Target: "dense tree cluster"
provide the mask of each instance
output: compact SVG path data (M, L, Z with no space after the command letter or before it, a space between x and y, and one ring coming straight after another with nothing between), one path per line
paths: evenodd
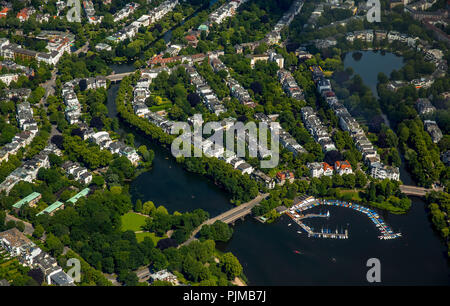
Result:
M194 229L195 229L201 224L208 219L209 215L205 211L198 209L183 214L177 213L170 215L164 207L161 206L150 211L150 218L146 219L146 223L143 229L153 232L160 236L165 235L169 230L173 230L172 238L179 244L187 240Z
M225 242L231 239L233 233L233 229L223 222L218 220L219 221L217 221L211 225L204 225L200 231L199 234L201 240L208 239Z
M363 192L362 196L369 204L382 209L387 209L393 212L403 212L409 210L411 204L411 200L404 194L400 192L399 186L399 182L386 179L379 182L371 182L367 190Z
M440 192L433 192L427 195L427 202L429 206L431 217L432 222L443 238L446 240L448 248L448 255L450 258L450 247L449 238L450 230L449 226L450 204L450 196L448 193Z
M405 158L407 166L414 178L420 186L429 187L436 181L438 181L445 168L440 159L439 149L437 145L433 143L429 134L424 130L423 123L417 116L416 119L404 121L398 125L398 132L400 147L401 148Z
M91 169L95 169L100 167L104 167L109 165L112 159L112 153L106 150L101 150L99 146L95 144L84 141L77 136L64 135L63 146L65 154L67 155L69 159L79 161L83 163L87 168Z
M103 60L99 57L95 55L87 55L83 53L78 54L80 55L71 55L67 54L63 55L58 63L57 67L60 74L60 79L62 83L72 80L76 78L82 78L90 76L92 77L98 75L110 75L111 70Z
M204 52L214 50L231 48L237 44L256 41L263 39L266 34L271 31L276 23L289 8L293 1L291 0L262 0L260 1L249 1L243 4L239 9L239 13L232 18L227 19L219 25L215 24L211 27L209 33L201 38L195 52Z

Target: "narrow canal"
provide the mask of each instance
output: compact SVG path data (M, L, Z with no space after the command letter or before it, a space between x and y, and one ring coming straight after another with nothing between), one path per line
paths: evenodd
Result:
M444 244L433 230L427 215L425 203L421 199L413 197L412 209L405 215L381 214L383 218L394 230L403 234L402 238L394 240L379 240L377 229L365 215L347 208L315 208L310 211L315 212L330 210L330 219L316 218L304 222L318 230L322 228L334 229L349 229L349 239L345 240L308 238L298 225L284 215L275 224L262 224L250 217L235 225L233 238L227 243L217 244L220 250L234 253L242 264L250 285L367 285L366 276L368 269L365 264L369 258L378 258L381 263L381 279L383 285L450 285L449 265ZM186 172L177 164L168 151L135 132L137 145L143 144L155 151L154 167L149 171L141 175L131 183L130 191L134 200L152 201L157 205L163 205L170 211L190 211L200 207L214 216L230 208L229 197L225 192L201 176ZM108 107L110 116L116 116L114 101L119 84L111 86L108 92ZM379 63L375 67L382 64L383 56L370 59ZM121 123L122 133L133 132ZM358 73L364 78L364 70ZM371 69L365 73L374 73Z

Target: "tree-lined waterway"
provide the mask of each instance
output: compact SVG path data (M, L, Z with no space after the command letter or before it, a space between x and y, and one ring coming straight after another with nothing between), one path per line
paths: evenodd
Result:
M379 232L372 222L363 214L347 208L328 207L331 215L329 219L309 219L304 222L316 229L327 228L333 229L349 228L349 239L345 240L309 238L300 228L285 215L273 224L263 224L248 216L245 221L236 223L233 238L227 243L218 245L220 250L233 252L239 259L243 266L250 285L366 285L367 259L375 257L381 261L381 276L382 284L388 285L450 285L449 264L446 257L446 249L439 237L433 230L431 223L428 219L425 204L421 199L413 197L411 211L404 215L381 214L384 220L396 231L401 231L404 237L394 240L378 240ZM227 193L203 177L183 170L170 155L170 151L147 139L135 131L137 145L144 144L155 152L154 167L150 170L142 174L131 183L130 191L134 200L152 201L157 205L163 205L170 211L189 211L200 207L214 216L232 207ZM389 75L390 71L383 71L384 57L379 53L370 58L370 65L366 65L367 69L358 71L367 85L374 88L365 78L365 73L377 75L380 70ZM111 86L108 92L108 107L110 116L116 116L114 101L119 84ZM121 128L124 133L133 131L121 124ZM313 208L312 212L325 211L325 208ZM361 65L368 58L363 55Z

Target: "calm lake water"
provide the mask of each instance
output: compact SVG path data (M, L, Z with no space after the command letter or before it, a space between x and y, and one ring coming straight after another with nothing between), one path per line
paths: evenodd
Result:
M354 75L359 74L362 78L364 82L372 91L376 97L378 97L377 90L377 81L378 73L383 72L388 78L393 70L398 70L404 65L402 57L392 53L383 51L358 51L359 53L352 52L347 53L344 57L344 68L352 67L354 71ZM363 54L360 59L357 53Z
M375 97L378 97L377 91L378 73L383 72L388 78L393 70L399 70L403 65L403 57L397 55L389 52L381 51L360 51L356 52L350 52L344 55L344 68L351 67L354 71L354 75L359 74L363 80L364 84L368 86L372 91ZM403 183L407 185L416 185L408 171L406 170L403 155L402 157L402 164L400 168L400 177ZM382 113L385 123L390 127L389 121L386 115Z
M349 240L308 238L304 231L287 217L283 216L275 224L263 224L250 217L235 225L233 238L227 243L218 244L218 248L226 252L231 252L237 256L242 264L250 285L370 285L366 280L367 267L366 263L369 258L378 258L381 263L381 285L450 285L450 268L444 244L433 230L427 215L425 202L414 196L411 211L404 215L395 215L382 212L383 219L396 231L400 231L404 237L394 240L379 240L377 227L364 215L348 208L313 208L314 212L330 210L330 219L310 219L304 222L318 230L322 228L349 230ZM149 171L141 175L131 183L130 191L134 200L152 201L157 205L163 205L170 211L190 211L200 207L213 216L231 208L228 194L203 177L184 171L171 156L169 150L161 147L135 132L137 145L144 144L155 151L154 167ZM374 72L375 67L381 67L386 55L379 54L371 55L369 68L358 72L369 87L365 73L376 76L380 70ZM111 116L115 116L114 99L119 85L114 85L109 89L108 108ZM133 131L122 125L122 132L127 133ZM364 54L361 61L367 59Z

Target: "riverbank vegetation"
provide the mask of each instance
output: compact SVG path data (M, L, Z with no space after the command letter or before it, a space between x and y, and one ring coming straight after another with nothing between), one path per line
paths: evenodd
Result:
M420 186L430 187L434 182L439 180L442 174L446 172L445 167L440 159L440 154L438 146L432 141L430 136L424 129L421 119L417 117L412 120L406 120L399 124L398 129L399 140L400 146L404 154L407 165L409 170Z
M429 210L430 208L430 216L433 224L440 234L442 238L446 241L448 249L448 255L450 260L450 240L449 242L450 234L450 226L449 228L450 220L450 196L448 193L440 192L432 192L426 196Z
M210 239L215 241L226 242L231 239L233 233L233 229L227 224L219 220L210 225L203 225L200 231L199 232L199 237L200 241L202 241Z

